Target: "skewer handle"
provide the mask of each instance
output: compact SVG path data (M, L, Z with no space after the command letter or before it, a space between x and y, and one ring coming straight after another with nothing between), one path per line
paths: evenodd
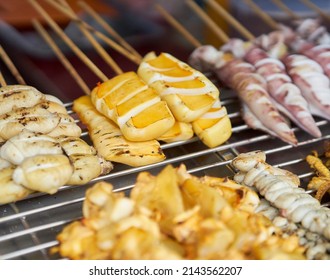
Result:
M297 20L301 18L294 12L285 4L280 0L272 0L273 3L279 7L277 8L279 8L288 15L290 19L292 19Z
M183 35L187 40L189 42L195 47L197 48L203 45L184 27L173 17L160 5L156 3L155 7L160 14L166 19L168 23Z
M186 3L203 21L217 36L222 42L227 43L230 39L226 33L221 29L218 26L203 9L192 0L186 0Z
M53 39L49 35L44 27L36 20L32 20L32 23L34 27L37 31L52 49L59 59L63 65L68 71L83 91L84 93L88 95L90 94L90 90L86 84L83 80L79 75L78 73L67 59L60 49L55 43Z
M14 64L1 45L0 46L0 56L1 58L4 62L8 68L19 84L24 85L27 83L25 81Z
M251 0L244 0L244 1L259 17L267 24L273 29L278 29L278 25L276 21L274 20L257 5Z
M255 36L239 22L225 9L217 2L214 0L205 0L206 3L209 4L212 9L213 9L222 17L243 36L248 40L254 40L255 38Z
M6 80L5 80L3 75L1 71L0 73L0 83L1 87L7 86Z
M300 0L300 2L301 2L312 10L319 14L321 16L325 19L329 21L330 21L330 15L326 13L320 8L316 5L310 1L308 0Z

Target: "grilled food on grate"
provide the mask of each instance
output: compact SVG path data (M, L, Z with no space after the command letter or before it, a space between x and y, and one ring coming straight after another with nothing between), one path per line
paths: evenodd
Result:
M73 109L78 115L82 122L86 125L94 145L99 155L108 160L125 164L132 166L141 166L154 163L159 162L165 159L165 156L161 149L158 141L154 140L139 142L128 141L124 137L121 131L115 123L97 111L91 101L91 98L87 96L82 96L74 101L73 105Z

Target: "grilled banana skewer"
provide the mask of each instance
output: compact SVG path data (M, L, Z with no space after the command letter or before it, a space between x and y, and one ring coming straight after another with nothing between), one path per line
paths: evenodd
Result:
M158 141L154 140L139 142L128 141L123 135L117 125L108 118L99 113L95 108L89 96L82 96L74 101L73 105L73 109L78 115L80 119L87 127L90 136L97 151L97 153L105 159L113 162L117 162L133 166L141 166L154 163L159 162L165 159L165 156L161 149Z

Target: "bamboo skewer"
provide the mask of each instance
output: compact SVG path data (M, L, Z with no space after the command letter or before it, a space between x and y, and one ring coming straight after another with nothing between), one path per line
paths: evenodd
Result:
M75 44L63 31L58 25L47 13L36 1L37 0L28 0L30 3L36 10L46 21L49 25L57 34L71 49L85 64L88 68L90 68L95 75L103 81L104 81L108 80L107 76L81 51Z
M155 7L157 10L165 19L170 25L185 37L187 41L191 43L196 48L201 46L202 44L186 29L173 17L160 5L156 3Z
M96 30L91 26L82 20L76 15L71 13L68 9L59 3L54 1L55 0L43 0L45 1L61 12L66 15L72 20L83 26L94 35L98 37L98 38L102 40L119 53L126 57L128 59L137 64L141 63L141 59L137 57L118 44L108 37L102 33ZM31 1L36 1L34 0L28 0Z
M219 3L214 0L203 0L208 4L209 4L211 8L215 11L226 21L239 32L243 36L248 40L252 40L254 37L254 35L237 21L234 17L223 8Z
M280 0L272 0L272 2L276 5L291 18L295 19L296 20L300 19L300 17L294 12L285 4Z
M32 23L34 27L52 49L62 63L63 65L71 75L83 91L84 93L88 95L90 94L90 90L89 88L68 60L64 55L60 49L55 43L53 39L49 35L44 27L36 20L32 20Z
M202 8L201 8L192 0L186 0L186 4L202 19L204 23L206 23L209 28L214 32L221 41L225 43L229 41L230 38L228 36L223 30L219 28L217 24L204 12Z
M123 73L123 72L119 66L106 51L100 44L91 34L83 25L77 24L79 25L77 25L80 30L89 41L97 52L109 66L113 69L116 74L120 74ZM72 15L75 15L74 11L71 8L65 0L60 0L60 1L64 7L65 6Z
M112 28L102 17L85 2L83 1L78 2L78 3L81 8L98 22L104 29L107 32L112 36L124 47L129 51L134 54L137 58L142 59L141 55L128 43L127 43L125 39Z
M25 81L14 64L1 45L0 46L0 56L8 68L19 84L24 85L27 83Z
M244 0L244 1L259 17L268 25L273 29L278 29L278 23L274 20L273 20L271 16L270 16L266 13L257 5L251 0Z
M301 2L312 10L319 14L321 16L325 19L329 21L330 21L330 15L329 15L323 11L323 10L313 3L311 1L307 0L300 0L300 2Z
M7 84L1 71L0 74L0 83L1 87L7 86Z

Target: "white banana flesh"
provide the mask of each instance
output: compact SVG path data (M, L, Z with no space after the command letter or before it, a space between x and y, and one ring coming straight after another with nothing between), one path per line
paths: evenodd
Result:
M56 127L47 134L52 137L69 136L76 137L80 137L82 132L80 127L77 125L75 121L70 115L66 114L58 113L59 117L60 117L60 121Z
M26 158L34 156L40 154L63 154L61 147L57 141L53 138L49 136L25 130L24 129L21 133L7 140L5 144L0 148L0 155L3 159L7 160L13 164L18 165L22 163Z
M67 156L63 155L39 155L25 159L14 171L13 176L14 182L32 190L52 194L56 193L60 187L66 184L70 179L74 171L70 161Z

